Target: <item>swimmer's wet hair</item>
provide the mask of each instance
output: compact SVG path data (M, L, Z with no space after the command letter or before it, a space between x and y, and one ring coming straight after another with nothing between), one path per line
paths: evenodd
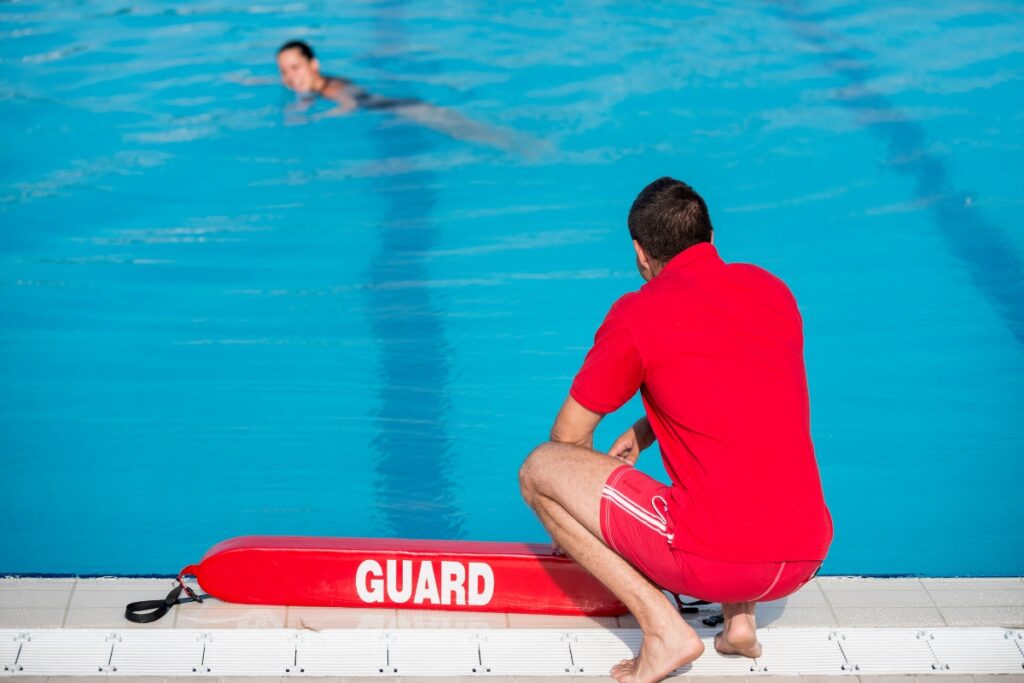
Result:
M649 184L639 193L629 212L628 225L631 237L639 243L650 258L665 264L679 253L693 245L711 240L712 226L705 202L689 185L668 177L663 177Z
M284 52L291 49L298 49L303 56L308 60L311 60L315 58L315 54L312 48L305 41L294 40L285 43L278 49L277 54L279 55Z

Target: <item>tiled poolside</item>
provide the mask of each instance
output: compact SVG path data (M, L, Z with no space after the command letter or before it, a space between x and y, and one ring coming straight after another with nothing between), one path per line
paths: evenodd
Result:
M163 597L171 586L171 579L46 579L0 578L0 673L30 680L57 680L70 674L121 680L167 676L176 682L192 677L212 680L277 680L298 675L307 680L367 677L374 679L402 676L454 678L509 677L520 680L539 675L592 678L605 673L604 660L626 652L639 635L633 617L587 618L488 613L229 605L216 601L178 606L162 620L144 626L126 621L123 614L126 603ZM900 671L899 682L913 683L915 676L937 674L949 683L964 683L978 676L1006 683L1024 683L1024 582L1023 578L949 579L819 577L793 597L759 606L758 617L766 652L758 661L722 657L710 650L685 674L688 680L710 676L719 681L749 676L760 681L841 676L844 681L865 677L877 683ZM687 618L708 639L715 633L701 621L718 611L714 604ZM337 654L356 641L362 643L345 658ZM474 659L462 668L462 649Z

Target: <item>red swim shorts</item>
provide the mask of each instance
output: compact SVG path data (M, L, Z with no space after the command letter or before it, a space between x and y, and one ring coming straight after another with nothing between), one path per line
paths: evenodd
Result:
M669 505L669 487L630 466L622 466L613 471L607 480L601 498L601 529L605 542L656 584L669 591L709 601L723 603L776 600L795 592L813 577L821 563L816 561L742 562L713 560L672 548L669 544L675 529Z

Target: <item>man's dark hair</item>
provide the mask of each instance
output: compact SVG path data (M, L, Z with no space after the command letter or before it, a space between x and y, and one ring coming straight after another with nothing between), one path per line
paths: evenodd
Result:
M307 60L311 60L315 58L315 54L312 48L305 42L297 40L293 40L285 43L278 49L277 53L278 55L290 49L298 49Z
M666 263L679 253L693 245L711 240L712 226L705 202L689 185L669 177L663 177L647 185L639 194L632 205L628 217L628 226L631 237L639 243L649 257L662 263Z

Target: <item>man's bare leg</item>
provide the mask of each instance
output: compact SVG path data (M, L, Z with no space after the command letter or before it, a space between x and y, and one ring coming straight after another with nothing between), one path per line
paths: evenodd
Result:
M722 604L722 609L724 622L722 631L715 636L715 649L722 654L737 654L753 658L760 657L762 652L761 644L757 641L755 611L756 603L752 602Z
M705 649L699 637L657 587L604 543L600 528L600 502L602 489L610 473L623 463L605 455L580 447L557 443L546 443L534 450L519 472L524 499L536 512L556 543L614 593L635 616L643 633L643 642L638 657L622 662L611 669L611 676L622 683L648 683L660 680L677 668L696 659Z

